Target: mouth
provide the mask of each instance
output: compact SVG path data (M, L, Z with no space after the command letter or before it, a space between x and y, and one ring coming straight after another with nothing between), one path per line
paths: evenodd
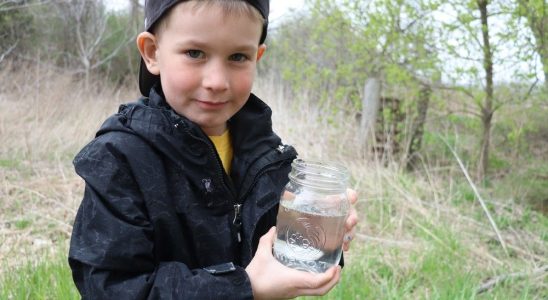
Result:
M229 101L218 101L200 100L196 99L196 101L201 108L206 109L219 109L225 106L228 102Z

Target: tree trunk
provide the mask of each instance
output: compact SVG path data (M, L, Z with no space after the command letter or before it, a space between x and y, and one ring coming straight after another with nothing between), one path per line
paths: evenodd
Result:
M548 58L547 56L546 63L544 66L544 80L545 90L547 94L548 92Z
M545 92L548 93L548 16L545 15L543 25L544 30L543 32L539 30L538 32L533 31L537 42L537 51L540 57L543 68L544 78L544 82Z
M480 156L477 175L479 180L483 180L487 174L489 169L489 159L490 137L491 126L493 114L493 74L492 51L490 46L490 42L488 20L488 12L487 10L488 0L478 0L477 3L481 18L481 24L483 43L483 63L485 74L485 98L481 108L483 131L481 142Z
M543 68L544 78L544 82L545 90L548 94L548 6L545 1L542 7L542 11L539 11L532 7L529 7L528 15L527 18L531 29L535 38L537 53L539 54Z
M369 147L371 137L374 141L375 128L380 102L381 83L379 77L373 76L366 81L364 88L364 94L362 100L362 111L359 134L360 140L360 145L363 149L362 153L366 153Z
M432 90L430 86L423 86L420 91L419 96L417 103L417 114L413 123L412 128L411 137L408 145L407 156L407 161L406 166L407 170L411 171L416 167L417 161L417 154L421 148L423 135L424 131L429 103Z

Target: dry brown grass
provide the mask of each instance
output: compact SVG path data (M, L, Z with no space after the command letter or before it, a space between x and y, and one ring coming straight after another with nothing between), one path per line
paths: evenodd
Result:
M69 74L56 72L44 67L30 65L16 68L5 67L0 74L1 83L0 90L0 200L0 261L5 266L20 262L25 257L32 257L42 250L52 249L54 244L67 241L70 236L72 222L83 191L82 181L74 174L71 162L72 158L83 145L91 139L105 117L115 111L119 103L135 98L128 90L115 90L107 88L97 88L97 95L87 91Z
M463 188L457 188L456 178L463 178L456 165L440 171L426 165L420 174L405 173L395 162L385 166L373 160L364 160L357 146L356 127L354 120L343 115L332 115L326 120L326 113L314 106L304 93L300 99L291 99L277 83L267 80L258 80L255 93L267 100L274 112L274 126L285 142L296 146L302 158L341 161L350 168L353 180L353 186L360 194L358 209L362 220L358 227L358 234L349 257L362 253L359 249L377 249L383 256L378 258L396 270L413 269L409 257L432 248L433 244L449 251L456 251L451 239L457 239L467 256L467 268L479 267L487 271L502 267L532 269L548 263L548 242L541 237L543 227L515 225L529 213L523 206L510 202L487 201L498 221L505 220L511 223L500 231L511 252L511 256L504 255L487 220L481 216L481 208L474 202L456 206L451 201L460 197ZM83 182L74 174L71 162L77 151L90 140L105 118L116 111L119 103L136 100L136 88L111 89L97 82L92 91L86 90L70 75L57 73L41 67L27 66L24 71L7 71L7 67L0 72L0 245L0 273L12 265L24 261L26 257L39 257L41 252L67 248L72 222L83 192ZM394 248L401 250L398 256L387 250Z

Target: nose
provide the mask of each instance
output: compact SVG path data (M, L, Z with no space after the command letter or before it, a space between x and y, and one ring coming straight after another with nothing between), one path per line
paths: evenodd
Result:
M216 91L223 91L229 88L229 77L227 68L221 61L211 60L208 64L204 70L202 82L203 87L209 90Z

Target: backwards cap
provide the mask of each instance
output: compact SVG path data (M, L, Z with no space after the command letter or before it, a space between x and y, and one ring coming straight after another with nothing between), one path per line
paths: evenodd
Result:
M151 29L162 16L171 8L183 0L145 0L145 21L144 19L145 26L145 30L150 32ZM158 75L154 75L149 72L142 58L141 59L139 77L139 86L142 96L148 96L151 88L158 82L160 77ZM264 24L260 44L261 44L266 40L269 10L269 0L244 0L257 9L266 20Z

